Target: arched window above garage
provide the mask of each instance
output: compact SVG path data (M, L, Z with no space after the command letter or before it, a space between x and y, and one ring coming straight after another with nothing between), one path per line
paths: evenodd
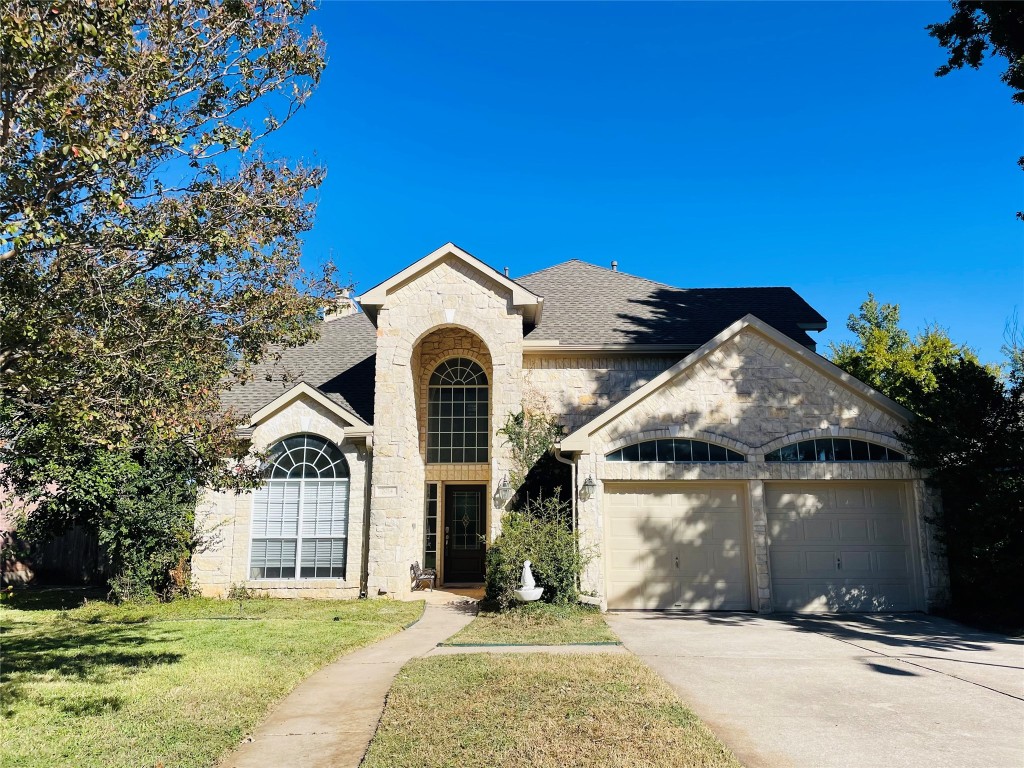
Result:
M769 462L883 462L906 461L906 454L882 445L862 440L846 438L820 438L811 440L800 441L782 447L766 454L765 460Z
M606 460L616 462L704 463L742 462L746 460L742 454L722 446L698 440L669 438L644 441L623 447L606 455Z

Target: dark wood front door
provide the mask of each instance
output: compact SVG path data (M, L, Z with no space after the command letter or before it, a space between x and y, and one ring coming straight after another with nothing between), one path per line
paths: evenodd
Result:
M445 583L483 582L484 574L486 519L486 487L482 485L445 485L444 578Z

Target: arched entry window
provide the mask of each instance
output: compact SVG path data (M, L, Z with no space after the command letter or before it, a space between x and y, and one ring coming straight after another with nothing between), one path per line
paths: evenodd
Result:
M431 463L470 463L487 462L489 437L488 422L488 384L486 375L480 365L468 358L452 358L439 364L430 377L429 383L427 431L427 461Z
M349 490L349 468L342 452L336 445L316 435L299 435L282 441L273 446L264 485L254 493L251 538L250 579L344 578L346 568Z

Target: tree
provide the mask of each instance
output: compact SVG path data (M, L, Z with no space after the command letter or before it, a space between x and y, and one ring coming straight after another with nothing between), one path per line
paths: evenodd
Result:
M260 140L280 128L310 96L324 66L324 45L316 30L304 32L311 0L89 0L49 3L15 0L0 10L0 455L5 483L24 498L45 505L58 496L89 520L116 502L86 487L110 468L174 466L184 486L253 483L256 474L222 460L246 449L234 436L235 416L221 412L218 393L229 376L241 377L274 345L294 345L313 339L317 317L336 291L330 268L316 278L300 270L301 235L312 225L315 208L310 196L323 180L324 170L263 155Z
M951 4L953 12L948 21L927 26L930 35L949 51L947 63L939 67L935 74L940 77L967 66L978 70L986 56L1001 56L1009 62L1001 78L1013 91L1012 101L1024 105L1024 4L999 0L953 0ZM1018 159L1018 165L1024 170L1024 155ZM1024 221L1024 212L1018 211L1017 217Z
M935 370L935 388L920 394L914 405L919 416L900 435L914 466L926 471L929 482L941 491L942 505L936 522L949 562L954 612L967 618L1014 628L1024 627L1024 601L1019 588L1024 581L1024 460L1020 451L1024 443L1024 378L1018 368L1005 383L992 371L962 357Z
M849 315L847 327L857 337L855 342L830 343L829 351L832 362L852 375L912 410L918 393L933 391L937 385L936 372L938 367L952 363L961 357L977 363L977 358L967 346L954 344L945 330L936 325L927 326L914 337L900 326L900 307L894 304L880 304L870 292L857 315Z
M1024 626L1024 607L1017 587L1024 579L1024 466L1020 449L1024 442L1024 372L1021 368L1019 336L1013 323L1008 326L1006 352L1009 362L1006 372L995 366L983 366L969 348L953 343L943 329L931 325L913 337L899 325L899 305L879 304L871 293L857 315L851 315L847 326L858 340L831 346L831 358L837 365L912 410L917 415L898 435L915 467L924 471L927 482L940 491L942 502L934 520L949 563L954 612L968 619L1010 626Z
M928 25L929 34L949 51L948 62L937 69L936 75L940 77L967 66L978 70L986 56L999 55L1008 61L1008 66L1001 79L1014 90L1013 101L1024 105L1024 8L1020 4L998 0L952 0L952 17L945 22Z

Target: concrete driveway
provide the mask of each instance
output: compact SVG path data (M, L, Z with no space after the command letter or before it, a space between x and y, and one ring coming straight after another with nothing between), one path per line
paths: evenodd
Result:
M748 767L801 768L896 766L1019 768L1024 765L1024 641L974 631L953 622L915 614L884 616L759 616L748 614L629 613L608 613L608 621L625 645L670 683L684 701L693 708Z

